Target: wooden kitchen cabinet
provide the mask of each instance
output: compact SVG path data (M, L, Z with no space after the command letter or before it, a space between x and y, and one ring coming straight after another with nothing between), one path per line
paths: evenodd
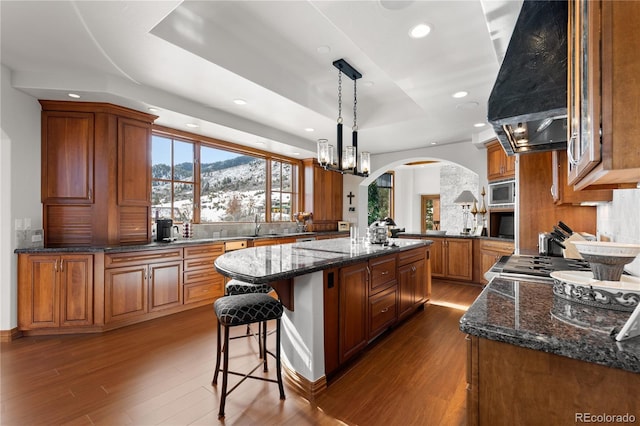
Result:
M312 212L313 216L312 231L333 231L337 230L337 222L342 220L343 212L343 178L342 174L337 172L324 170L315 159L303 159L304 169L304 211Z
M473 240L468 238L440 238L428 237L434 242L430 247L431 276L457 280L473 281Z
M498 180L511 179L515 178L515 156L507 156L499 141L488 143L487 148L487 177L488 181L494 181Z
M68 247L142 243L150 242L150 214L151 170L150 149L151 127L156 116L109 104L100 103L53 101L41 100L42 112L42 162L41 195L43 206L44 247Z
M368 341L367 324L367 311L368 303L367 284L369 280L368 263L365 262L341 268L339 274L339 360L341 364L356 355L366 346Z
M553 182L551 188L551 193L554 201L557 205L566 204L578 204L586 202L608 202L612 200L613 196L613 192L611 189L587 190L576 191L572 185L568 185L567 180L567 158L566 151L552 151L552 176Z
M575 0L569 2L568 103L568 182L577 189L617 188L634 187L640 180L640 152L636 136L640 130L640 123L637 119L640 113L640 59L637 50L640 43L640 34L636 29L640 14L640 3L631 1L597 1Z
M19 279L18 284L18 326L21 331L48 328L63 328L91 326L93 322L93 256L89 254L42 255L22 254L18 256Z
M183 287L184 285L183 302L186 306L186 304L208 301L213 301L215 298L220 297L224 294L224 277L215 270L214 263L217 257L224 253L224 243L209 244L184 247Z
M398 284L396 279L397 273L397 256L395 254L376 258L369 260L368 271L368 316L369 319L368 330L369 341L373 339L394 323L397 319L397 310Z
M398 278L398 317L402 318L411 313L418 306L425 303L430 296L430 292L431 282L428 268L429 264L429 251L423 248L419 248L406 252L402 252L398 255L399 259Z
M514 248L514 241L481 240L479 244L481 268L481 273L480 282L485 285L488 281L484 278L484 274L491 269L496 262L503 256L509 255L513 254Z
M136 320L147 313L181 307L183 298L182 278L182 268L183 252L181 247L173 249L115 253L105 255L105 324Z

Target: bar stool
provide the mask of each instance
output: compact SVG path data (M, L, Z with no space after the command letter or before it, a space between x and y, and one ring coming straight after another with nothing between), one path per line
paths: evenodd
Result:
M218 372L223 371L223 380L219 413L219 418L224 417L224 410L227 396L248 378L278 383L281 401L285 399L281 370L280 346L281 332L281 320L283 309L281 302L264 293L250 293L246 294L224 296L214 301L214 310L217 317L217 351L215 371L211 385L217 385ZM231 327L265 322L276 319L276 355L266 349L266 341L267 333L263 331L259 337L262 341L263 355L259 364L246 374L229 370L229 335ZM264 373L268 371L267 355L274 356L276 364L276 380L252 375L262 364ZM238 375L243 378L227 392L228 374ZM220 367L221 355L224 351L224 363L221 371ZM221 330L224 326L224 346L221 340Z
M260 293L267 294L275 290L269 285L264 283L258 284L249 283L234 279L230 279L225 285L225 295L234 295L254 293ZM250 337L260 336L262 332L266 332L266 322L258 323L258 334L253 333L249 324L247 326L246 335L233 337L230 339L235 339L245 337ZM259 353L260 358L264 357L262 343L261 339L258 337Z

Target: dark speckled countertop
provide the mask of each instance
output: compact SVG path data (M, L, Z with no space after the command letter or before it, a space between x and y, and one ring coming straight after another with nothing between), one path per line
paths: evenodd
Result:
M553 296L552 283L498 277L493 279L460 320L460 330L471 335L576 359L634 372L640 374L640 336L617 343L611 335L613 328L619 330L628 319L631 313L610 310L573 303Z
M376 244L352 243L349 238L334 239L302 242L274 246L256 247L226 253L217 258L214 264L217 271L226 276L247 282L256 283L263 283L286 279L333 267L338 267L376 257L429 245L433 242L428 240L396 239L394 247Z
M113 246L83 246L56 248L45 248L41 247L37 248L26 248L16 249L14 252L18 254L59 253L113 253L133 251L152 250L164 249L178 246L182 247L197 244L222 243L226 241L243 240L255 240L269 238L301 238L317 237L325 235L341 235L348 236L347 232L331 232L310 232L294 233L272 234L264 234L256 236L228 236L216 238L186 239L180 238L172 242L153 242L144 244Z
M453 234L435 235L427 233L402 232L397 235L401 238L452 238L475 239L490 240L495 241L510 242L514 242L514 239L510 239L498 237L479 236L471 235Z

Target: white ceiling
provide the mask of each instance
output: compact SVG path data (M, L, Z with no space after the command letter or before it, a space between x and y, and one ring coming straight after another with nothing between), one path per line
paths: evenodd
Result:
M522 0L414 1L389 0L359 1L4 1L0 1L1 62L12 71L12 86L38 98L68 100L69 91L81 95L81 101L106 101L148 112L149 107L157 108L158 124L293 156L313 157L317 138L335 139L337 111L337 70L331 62L342 57L364 75L357 83L358 103L359 148L375 154L471 140L472 134L482 131L472 125L486 120L488 98L521 5ZM353 81L343 77L343 111L346 141L353 121ZM433 28L425 39L412 39L407 35L411 27L423 21ZM464 99L453 99L452 93L463 90L469 93ZM242 98L248 103L239 107L232 100ZM186 122L200 125L196 130L186 127Z

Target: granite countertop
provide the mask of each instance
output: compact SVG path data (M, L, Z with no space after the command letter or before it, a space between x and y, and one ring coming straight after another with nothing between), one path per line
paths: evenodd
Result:
M197 244L222 243L226 241L243 240L254 240L270 238L289 238L293 237L297 238L314 237L325 235L343 234L348 237L348 233L335 231L327 232L307 232L293 233L271 234L265 234L254 236L229 236L214 238L202 238L184 239L180 238L171 242L153 242L145 244L141 244L114 246L87 246L65 247L53 247L47 248L41 247L16 249L13 253L20 254L59 253L113 253L135 251L165 249L175 247L182 247Z
M539 281L496 277L485 288L460 321L460 330L471 335L527 348L546 352L633 372L640 373L640 336L617 343L611 335L613 329L619 330L630 317L630 312L621 312L574 303L554 296L551 283Z
M377 244L351 243L350 238L339 238L337 239L321 240L287 244L274 246L256 247L226 253L217 258L214 264L217 271L226 276L250 283L263 283L286 279L333 267L338 267L375 257L381 256L432 244L427 240L395 239L395 246L385 246Z
M489 240L507 242L514 242L514 239L511 239L498 237L480 236L470 235L454 234L436 235L424 233L406 232L402 232L398 234L400 238L451 238L474 239Z

